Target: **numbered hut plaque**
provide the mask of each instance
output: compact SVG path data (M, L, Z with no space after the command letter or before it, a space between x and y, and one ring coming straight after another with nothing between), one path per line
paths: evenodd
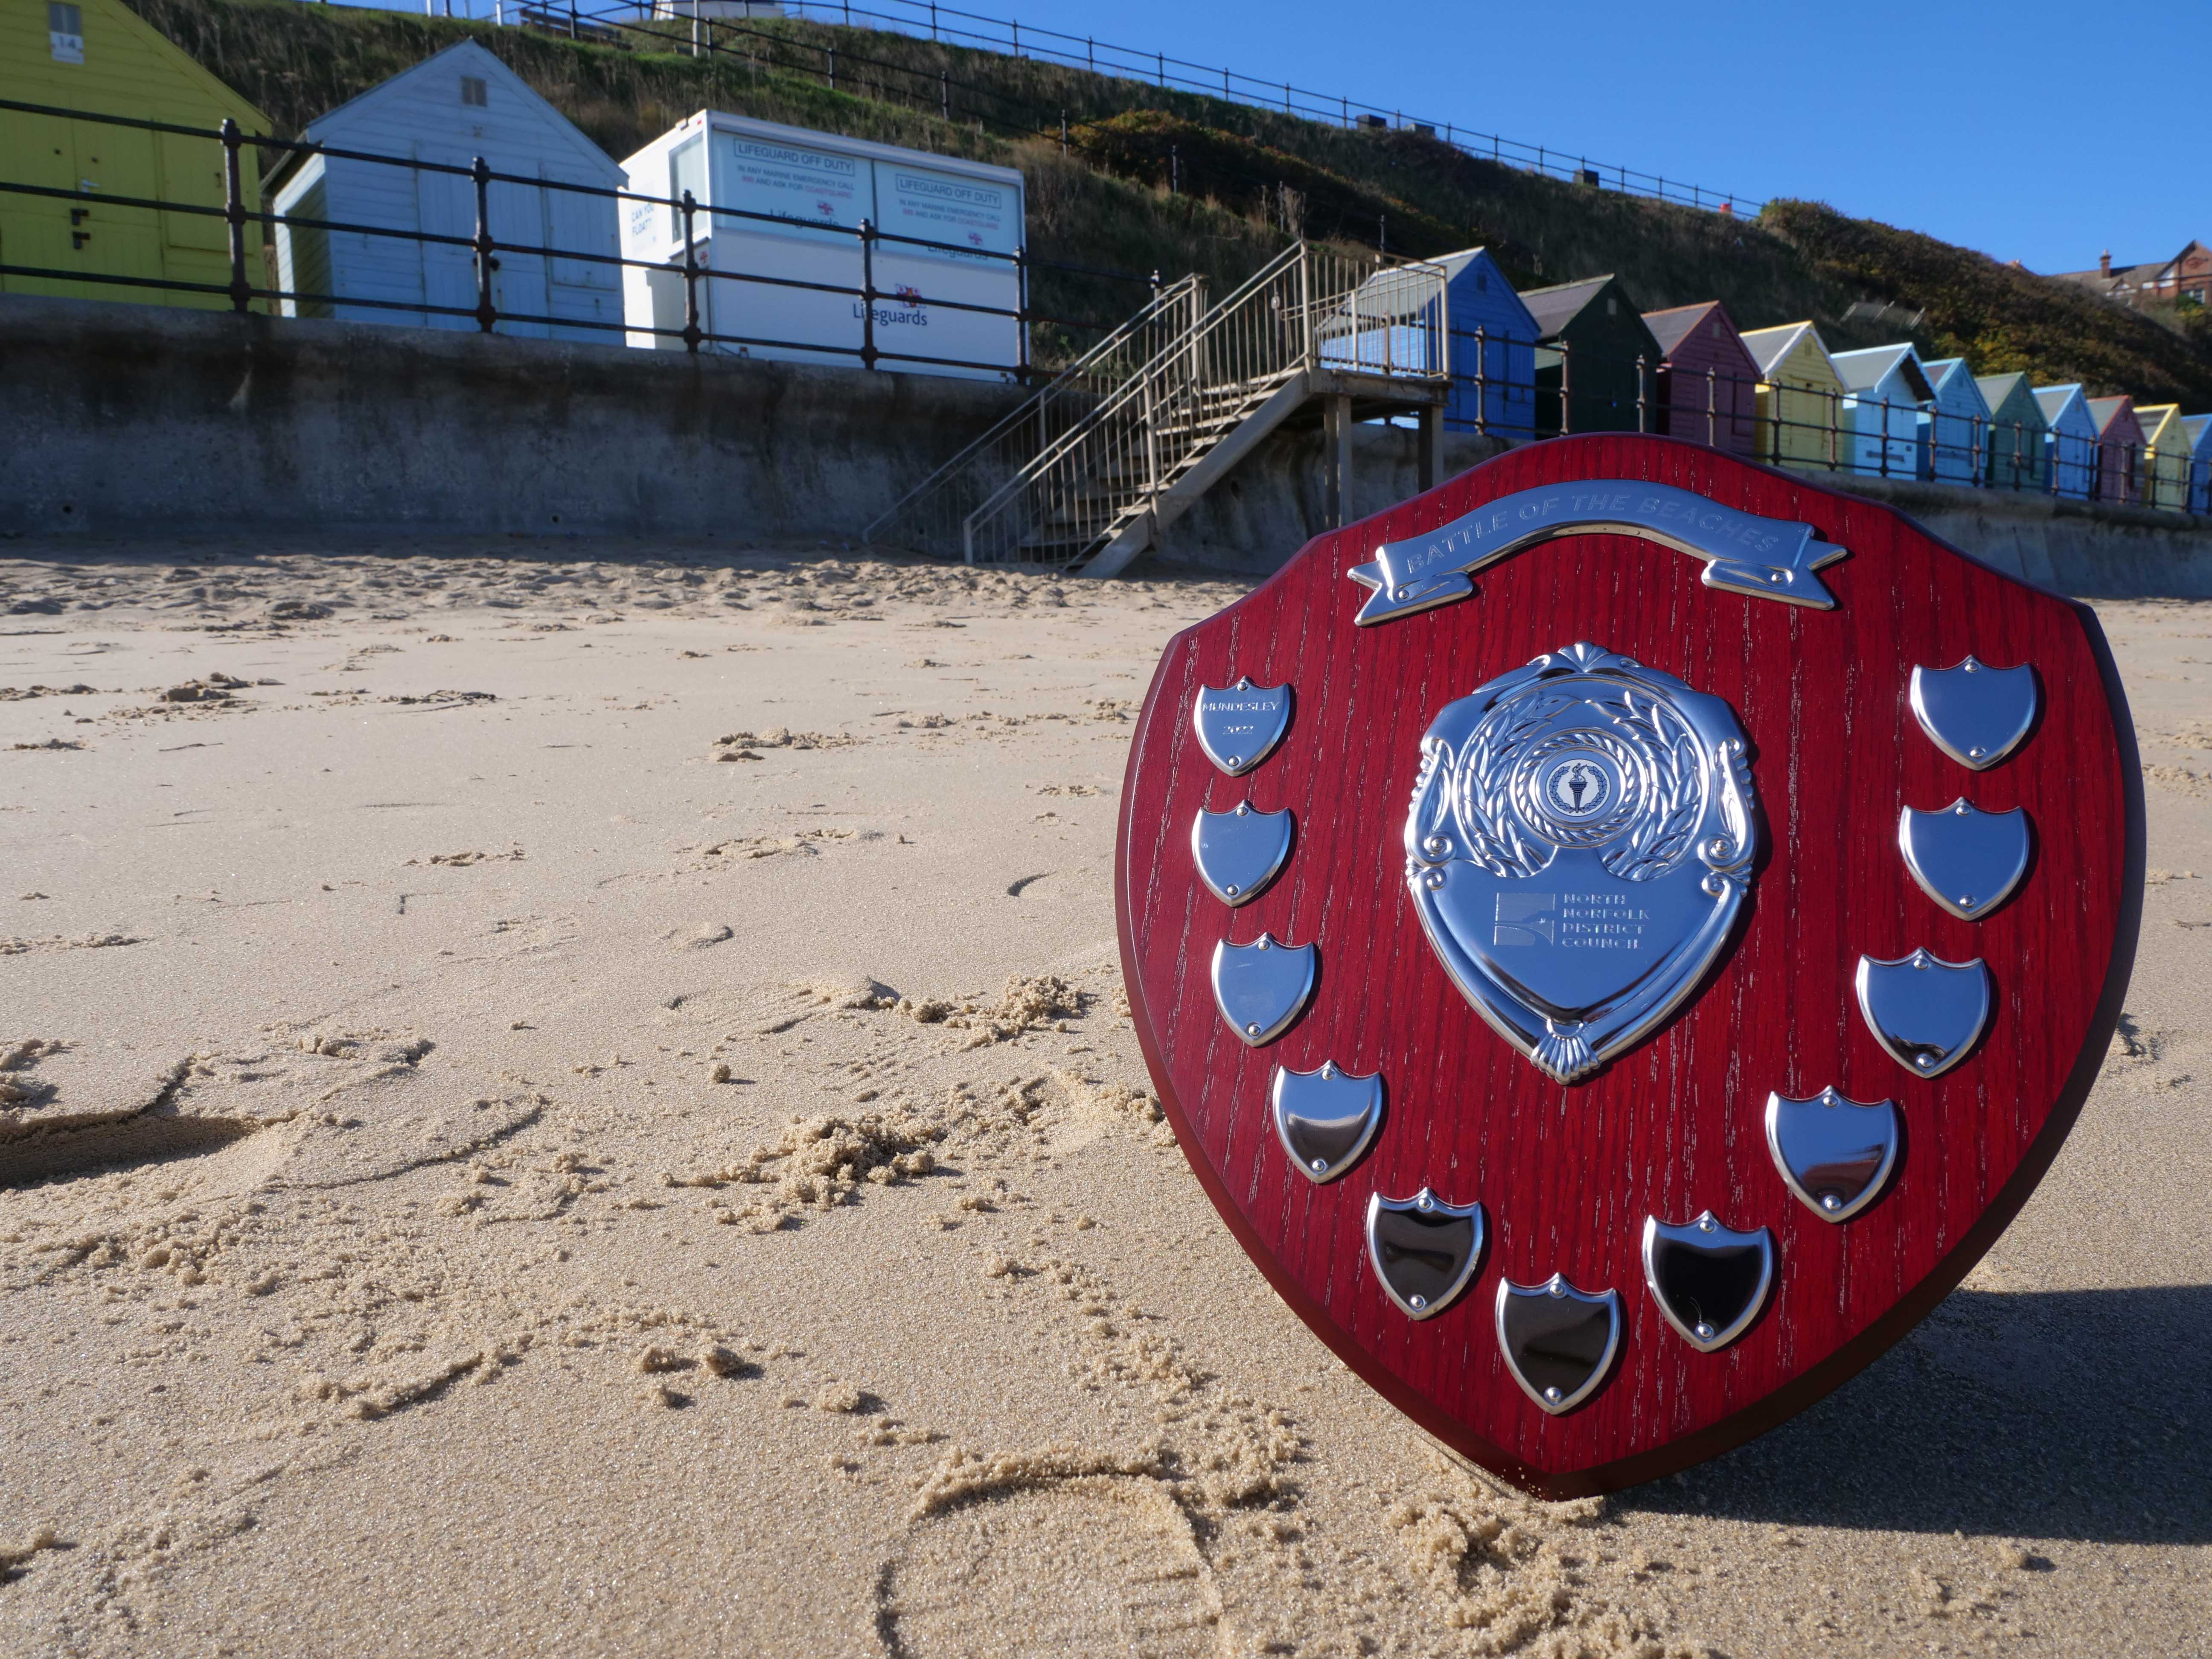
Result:
M2140 912L2142 801L2124 704L2099 628L2087 610L1970 561L1889 508L1687 443L1605 434L1528 446L1299 551L1277 579L1169 645L1136 729L1118 834L1117 908L1131 1011L1162 1099L1200 1182L1274 1289L1366 1381L1445 1443L1529 1491L1556 1497L1619 1488L1707 1458L1797 1412L1879 1356L1967 1273L2032 1192L2079 1111L2119 1016Z

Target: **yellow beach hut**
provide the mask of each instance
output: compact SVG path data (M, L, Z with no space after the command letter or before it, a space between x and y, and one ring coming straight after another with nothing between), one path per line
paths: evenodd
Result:
M0 99L73 112L52 115L0 108L0 180L68 192L64 197L0 191L0 292L228 308L228 292L190 293L143 286L148 278L227 287L230 278L227 222L219 217L119 204L118 198L220 208L225 204L223 148L213 132L228 116L248 133L268 133L269 119L118 0L8 0L0 6ZM207 137L154 131L81 118L105 114L207 129ZM244 203L250 212L260 207L257 151L240 149ZM263 285L259 227L247 225L248 281Z
M2193 447L2178 404L2140 407L2136 411L2145 436L2144 491L2142 504L2160 510L2185 514L2190 509Z
M1759 366L1760 379L1756 389L1757 459L1769 464L1830 469L1836 465L1838 450L1832 440L1844 386L1827 350L1811 322L1745 331L1741 339Z

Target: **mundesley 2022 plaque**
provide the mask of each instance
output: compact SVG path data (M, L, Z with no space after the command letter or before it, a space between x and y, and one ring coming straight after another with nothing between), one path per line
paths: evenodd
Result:
M1975 562L1887 507L1686 443L1608 434L1519 448L1365 523L1316 538L1259 590L1170 642L1139 716L1119 825L1117 891L1124 969L1134 1022L1165 1108L1201 1183L1279 1294L1365 1380L1449 1446L1530 1490L1559 1497L1631 1485L1712 1455L1798 1411L1879 1355L1963 1278L2033 1190L2086 1097L2122 1009L2141 905L2142 806L2130 726L2109 653L2087 609Z

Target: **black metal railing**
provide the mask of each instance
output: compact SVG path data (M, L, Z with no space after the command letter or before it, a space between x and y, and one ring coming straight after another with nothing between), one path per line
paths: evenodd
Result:
M1447 428L1526 441L1595 431L1640 432L1687 439L1770 465L1801 470L2038 494L2204 516L2212 515L2212 459L2112 439L2052 434L2023 421L1951 414L1929 404L1702 369L1674 368L1662 360L1598 353L1563 340L1540 343L1478 327L1450 330L1455 393L1444 417Z
M699 258L717 225L756 222L789 227L787 218L697 202L689 190L670 197L496 171L480 155L465 166L246 133L230 118L215 129L0 99L0 109L206 141L221 148L225 198L222 205L33 184L6 176L9 158L0 157L0 194L70 202L73 216L94 210L142 211L221 219L228 228L228 280L216 283L166 275L0 262L1 276L226 299L234 312L329 307L471 321L484 333L519 325L678 340L691 353L707 347L791 351L856 360L860 365L990 370L1025 380L1032 376L1031 329L1068 329L1103 336L1118 324L1052 314L1030 304L1031 273L1053 270L1151 289L1158 277L1039 258L1021 247L1002 252L890 232L865 219L856 226L809 224L812 234L849 237L860 253L860 281L853 284L817 282L722 267ZM466 179L473 191L473 228L467 235L267 210L248 204L244 151L258 151L265 178L270 158L313 157ZM467 251L476 286L473 304L456 305L433 300L427 280L421 298L394 299L326 292L252 277L249 247L256 231L264 240L301 232L345 234ZM680 328L627 315L608 319L500 307L494 282L502 255L681 276L685 321ZM543 234L501 237L494 219L492 187L497 184L608 201L617 216L625 204L647 204L681 216L684 248L677 258L646 259L597 248L548 246ZM847 344L703 326L702 316L721 314L702 297L733 289L805 290L847 296L859 302L860 343ZM878 302L1005 318L1015 331L1010 360L940 356L884 346L878 340ZM1015 279L1015 304L995 305L874 283L877 250L887 246L1002 264Z

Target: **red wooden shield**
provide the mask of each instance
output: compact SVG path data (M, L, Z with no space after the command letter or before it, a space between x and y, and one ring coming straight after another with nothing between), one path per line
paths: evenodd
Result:
M1603 434L1518 448L1372 520L1315 539L1261 588L1169 644L1136 730L1119 830L1117 893L1123 963L1134 1022L1166 1111L1203 1186L1276 1290L1345 1361L1433 1435L1510 1480L1551 1497L1616 1489L1707 1458L1799 1411L1881 1353L1966 1274L2047 1170L2091 1086L2122 1007L2141 908L2142 805L2130 726L2112 659L2089 611L1976 563L1890 508L1683 442ZM1585 643L1741 727L1754 821L1726 937L1671 1003L1577 1081L1559 1083L1482 1012L1423 915L1421 881L1494 882L1472 950L1508 958L1538 922L1544 948L1603 942L1567 908L1530 918L1509 855L1444 868L1455 821L1424 774L1423 737L1449 726L1449 706L1545 657L1565 675ZM1483 1249L1462 1288L1423 1279L1440 1307L1386 1287L1370 1205L1430 1193L1430 1223L1480 1205ZM1729 1238L1764 1231L1769 1275L1753 1305L1704 1315L1654 1288L1645 1234L1687 1241L1695 1289L1701 1215ZM1770 1096L1821 1126L1856 1124L1843 1101L1893 1104L1892 1158L1863 1193L1832 1192L1768 1130ZM1279 1073L1311 1074L1381 1079L1379 1122L1344 1125L1302 1170L1273 1104ZM1871 971L1907 1026L1924 1012L1913 989L1966 977L1984 963L1987 1015L1958 1057L1878 1034L1856 981ZM1926 682L1982 694L2021 665L2037 702L2024 734L1954 729L1917 711L1913 671L1954 671L1971 656L1985 677ZM1553 1278L1617 1336L1587 1389L1544 1391L1544 1343ZM1194 823L1237 809L1291 814L1288 855L1270 877L1265 836L1224 818L1256 897L1201 878ZM1643 761L1570 732L1582 771L1528 772L1565 814L1637 781ZM2025 872L2008 892L1944 893L1996 856L1952 830L2014 826L2033 826ZM1224 941L1267 1000L1291 998L1310 945L1311 983L1284 1023L1217 995L1213 963ZM1461 752L1506 778L1513 738L1466 737ZM1211 687L1211 719L1259 727L1201 744L1193 708ZM1905 808L1923 814L1924 880L1908 866ZM1571 840L1539 799L1511 826ZM1287 686L1288 726L1268 750L1269 687ZM1407 833L1417 781L1432 816ZM1723 833L1696 854L1728 865Z

